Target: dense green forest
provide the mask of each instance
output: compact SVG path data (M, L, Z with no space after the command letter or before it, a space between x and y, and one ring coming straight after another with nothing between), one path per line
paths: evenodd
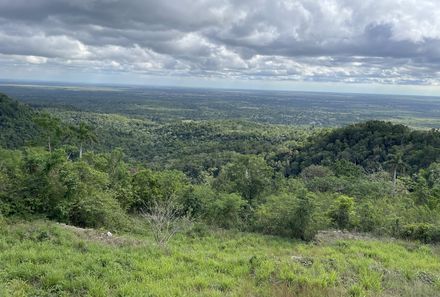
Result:
M143 129L145 122L121 118L119 122L128 122L128 135L111 135L115 121L106 121L106 115L87 114L86 122L75 119L63 121L45 112L39 112L2 95L2 163L2 213L6 215L42 215L58 221L91 227L123 225L126 213L136 213L156 200L175 199L183 210L212 224L224 227L232 226L247 230L307 239L311 239L317 230L333 227L370 231L402 237L418 237L426 241L437 241L439 236L439 180L440 132L436 130L422 131L412 130L402 125L376 121L371 121L331 130L304 130L275 125L270 127L239 121L182 121ZM132 137L131 144L121 149L111 147L123 142ZM137 142L145 146L130 151L130 147ZM88 215L82 211L95 211L100 213ZM125 151L129 152L132 158L125 158ZM91 149L82 156L84 148ZM289 222L286 217L290 217L295 221ZM137 154L139 149L145 154Z
M36 261L45 261L37 256L41 248L64 251L73 259L76 254L89 253L92 259L102 253L107 256L96 259L104 265L114 265L108 270L118 274L115 262L104 257L123 257L106 246L70 238L78 231L68 231L46 220L83 228L95 228L131 236L120 241L126 254L133 252L133 259L118 264L125 270L136 266L140 275L143 255L139 247L129 247L131 241L145 246L142 238L145 234L174 257L168 258L150 247L145 252L152 257L162 257L167 266L179 265L179 258L191 262L184 250L204 248L204 253L221 253L220 259L231 263L206 265L206 276L197 276L199 291L188 291L178 282L166 290L144 278L153 296L219 296L224 294L246 296L375 296L396 286L385 271L369 269L376 264L406 278L398 294L405 296L434 296L440 287L440 269L437 250L425 245L415 251L401 243L355 243L348 241L331 241L327 251L315 249L308 242L316 243L325 230L342 230L370 238L396 238L430 244L440 242L440 131L436 129L415 130L401 124L372 120L335 128L261 123L243 119L147 119L120 113L105 113L94 110L76 110L68 107L33 108L0 94L0 208L2 231L0 246L6 249L30 246L35 255L27 255ZM105 287L113 276L96 274L83 281L81 290L55 271L49 271L30 281L38 272L25 274L26 266L14 266L24 255L0 252L0 259L14 258L0 271L1 293L16 289L37 296L56 296L61 291L74 296L92 295L139 296L143 291L136 284L136 279L126 279L127 286ZM400 253L403 257L416 257L402 271L388 248ZM289 260L286 256L290 240L303 241L295 250L303 255ZM261 243L262 250L277 250L278 261L255 251ZM359 251L363 255L357 264L353 255L343 260L344 254ZM217 287L206 284L208 276L219 277ZM345 283L342 271L351 271L351 280ZM35 229L25 223L30 218L39 222ZM237 252L237 258L226 258L227 252ZM225 243L213 236L210 232L224 236ZM432 264L422 264L413 252ZM198 254L215 262L222 260ZM334 263L326 263L325 257L333 259ZM321 259L314 264L313 256Z

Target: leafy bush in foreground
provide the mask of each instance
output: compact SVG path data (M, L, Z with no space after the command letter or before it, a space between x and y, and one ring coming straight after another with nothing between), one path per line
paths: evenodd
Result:
M317 198L303 190L301 190L296 193L284 193L277 195L273 195L267 198L267 201L258 208L256 214L256 223L257 229L269 234L273 234L295 238L299 238L303 240L311 240L314 236L316 231L314 224L312 215L314 211L314 200Z

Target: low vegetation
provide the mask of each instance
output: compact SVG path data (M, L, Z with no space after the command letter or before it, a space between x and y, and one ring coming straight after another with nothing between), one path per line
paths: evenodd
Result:
M43 221L28 223L3 223L1 228L0 251L0 295L5 296L409 296L437 296L440 289L440 250L436 247L405 242L369 238L361 240L332 238L316 243L307 243L275 237L229 231L207 229L202 226L172 239L166 251L157 246L149 234L124 235L116 234L109 238L100 231L81 230Z

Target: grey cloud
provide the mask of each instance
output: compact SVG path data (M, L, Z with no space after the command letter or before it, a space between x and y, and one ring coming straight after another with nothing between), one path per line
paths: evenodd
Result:
M440 2L433 0L408 1L338 0L317 1L313 0L160 0L32 0L0 0L0 63L34 64L73 69L86 69L90 67L103 71L130 72L159 75L214 76L225 78L286 80L393 83L402 84L436 84L439 78L440 64Z

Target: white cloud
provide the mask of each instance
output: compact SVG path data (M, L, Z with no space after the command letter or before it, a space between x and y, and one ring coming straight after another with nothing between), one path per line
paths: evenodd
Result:
M30 56L25 56L24 58L26 62L33 64L43 64L47 62L47 58L46 57Z

